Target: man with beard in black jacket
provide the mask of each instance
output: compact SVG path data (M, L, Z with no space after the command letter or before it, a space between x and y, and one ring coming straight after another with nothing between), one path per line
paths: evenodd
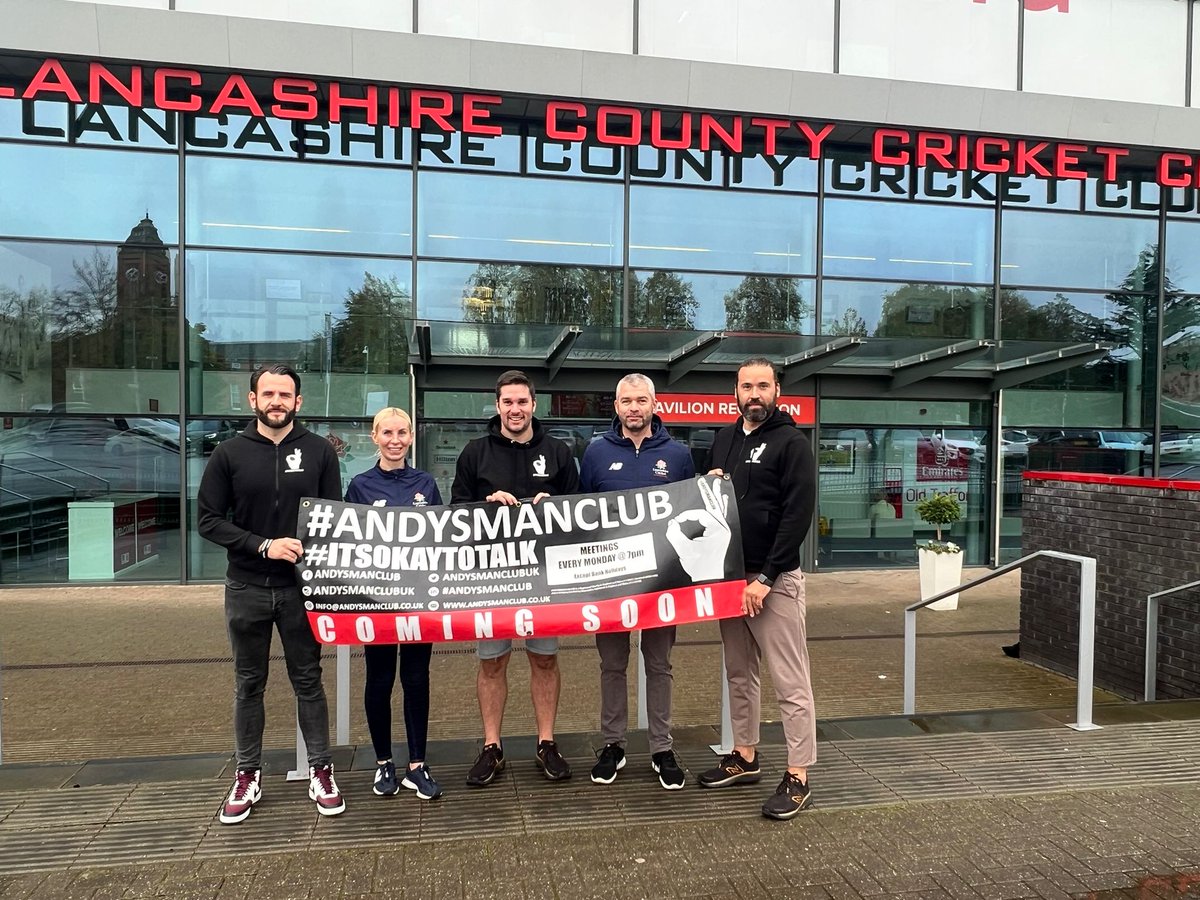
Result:
M810 526L815 504L815 468L811 447L790 416L777 408L781 388L772 362L758 356L741 363L734 390L741 417L714 436L710 473L729 478L737 498L747 582L743 596L743 616L720 620L727 673L734 747L717 766L699 776L700 785L712 788L761 780L761 763L756 752L759 741L760 705L759 661L765 651L777 694L788 751L787 770L775 793L761 806L764 817L790 819L811 803L807 771L816 760L816 723L806 640L804 575L800 568L800 547Z
M278 364L260 368L251 376L248 400L257 417L242 433L217 445L203 474L197 497L199 535L227 549L228 564L225 591L225 615L235 666L234 722L237 769L234 784L220 815L220 822L230 825L244 820L261 797L261 757L265 719L264 700L273 627L279 631L288 674L297 699L298 723L305 741L309 763L309 794L321 815L333 816L345 811L345 802L335 782L330 758L327 702L322 681L320 647L309 626L299 591L295 566L304 550L296 532L300 500L307 496L336 501L342 499L338 457L332 444L293 421L302 404L299 375L289 366Z
M540 500L545 497L576 493L579 487L578 468L567 444L549 435L535 416L536 396L531 380L524 372L509 369L497 378L496 415L489 422L487 435L468 442L457 462L451 493L451 504L485 501L511 505ZM481 662L476 685L484 733L484 745L466 780L468 786L479 787L489 785L504 768L505 762L501 739L502 721L508 693L507 672L513 640L480 640L476 651ZM531 669L531 691L538 732L536 763L550 781L568 780L573 772L554 741L554 729L562 678L557 661L558 639L530 637L524 642Z

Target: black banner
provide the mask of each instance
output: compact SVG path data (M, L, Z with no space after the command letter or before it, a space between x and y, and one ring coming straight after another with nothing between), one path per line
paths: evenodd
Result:
M313 632L322 643L353 644L543 637L645 628L740 616L744 576L736 503L726 480L701 475L693 480L630 491L548 498L511 507L490 503L420 508L372 506L304 499L297 528L306 549L300 566L301 588Z

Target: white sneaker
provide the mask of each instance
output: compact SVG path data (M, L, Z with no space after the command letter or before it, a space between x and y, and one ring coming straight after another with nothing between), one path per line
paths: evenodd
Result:
M346 807L345 801L333 777L333 768L330 763L320 767L310 767L309 799L316 801L318 811L321 815L330 816L338 815L345 811Z
M247 818L253 807L261 798L261 772L258 768L251 770L237 770L234 785L219 816L219 821L223 824L236 824Z

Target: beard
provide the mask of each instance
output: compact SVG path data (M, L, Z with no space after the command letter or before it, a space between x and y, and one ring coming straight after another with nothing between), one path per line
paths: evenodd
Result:
M751 405L748 403L739 405L740 410L745 421L753 423L762 423L774 412L774 404Z
M296 414L296 409L285 410L283 421L278 423L271 421L266 410L257 408L255 410L256 417L264 426L274 429L280 429L285 428L293 422Z

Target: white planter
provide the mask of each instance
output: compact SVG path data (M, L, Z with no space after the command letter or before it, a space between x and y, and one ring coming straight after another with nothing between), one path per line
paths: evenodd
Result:
M926 599L960 584L963 554L959 552L947 553L937 553L918 547L921 598ZM956 593L925 607L934 610L955 610L958 605L958 594Z

